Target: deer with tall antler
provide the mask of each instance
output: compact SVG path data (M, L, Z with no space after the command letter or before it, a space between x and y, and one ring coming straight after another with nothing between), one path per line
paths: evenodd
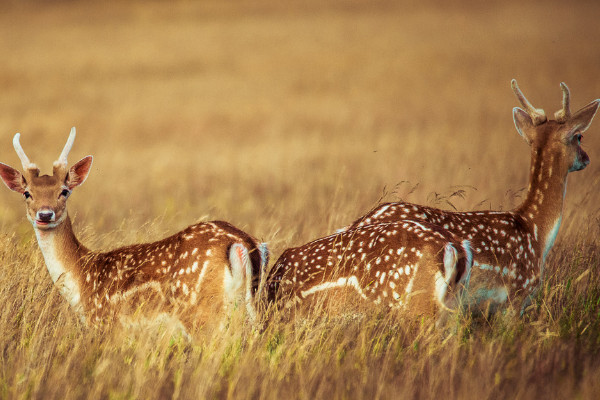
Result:
M254 238L226 222L218 221L195 224L169 237L153 243L136 244L106 252L93 252L81 244L74 233L66 205L71 192L86 180L92 164L92 156L87 156L68 168L67 157L75 138L74 127L59 158L53 165L53 175L41 175L38 167L29 161L20 143L20 133L15 135L13 145L22 163L23 173L0 162L0 176L8 188L21 194L25 199L27 216L32 224L50 276L62 295L85 322L94 324L111 318L128 319L134 314L141 314L147 317L168 317L189 332L205 325L218 326L228 310L237 304L245 308L250 318L255 316L254 300L261 274L267 263L267 249Z
M457 236L444 229L429 223L408 220L362 226L315 240L302 246L288 249L280 256L267 277L267 289L270 300L287 307L300 307L305 309L321 299L330 304L350 305L341 300L351 298L369 303L380 304L392 308L402 308L415 315L436 315L442 319L449 310L456 310L460 304L462 291L468 284L472 263L472 256L469 242L460 240Z
M524 311L542 280L545 260L555 241L561 222L568 173L584 169L589 163L589 157L581 147L582 134L588 129L600 105L600 99L595 100L574 114L570 112L570 91L564 83L560 84L563 94L562 109L555 113L555 120L548 120L543 110L534 108L519 89L516 80L512 80L511 85L523 109L517 107L513 109L514 122L518 132L531 147L531 168L527 194L522 204L511 212L482 211L472 212L451 212L429 207L402 202L382 204L354 222L347 229L355 229L369 224L410 219L432 223L472 242L474 262L469 288L469 301L472 305L485 304L493 310L509 302Z

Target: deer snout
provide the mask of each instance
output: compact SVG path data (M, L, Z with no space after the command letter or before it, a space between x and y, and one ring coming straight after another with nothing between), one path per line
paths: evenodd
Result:
M47 209L43 209L38 211L37 210L36 217L37 221L46 223L55 221L55 215L54 211Z

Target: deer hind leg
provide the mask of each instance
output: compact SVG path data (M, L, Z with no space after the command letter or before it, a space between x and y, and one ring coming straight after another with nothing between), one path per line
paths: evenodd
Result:
M224 283L225 298L233 307L241 297L245 304L249 317L254 322L256 318L256 313L254 308L252 290L252 282L253 276L252 269L252 265L248 250L242 243L234 243L229 250L229 256L230 272L225 270Z

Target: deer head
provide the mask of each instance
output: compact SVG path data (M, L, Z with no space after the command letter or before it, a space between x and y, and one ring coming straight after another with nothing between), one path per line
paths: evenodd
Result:
M513 79L511 83L512 88L524 109L516 107L513 110L513 117L515 125L519 133L532 147L535 153L549 152L559 159L566 173L584 169L591 161L581 146L583 134L589 127L600 105L600 99L595 100L572 115L570 109L570 91L564 82L560 84L563 94L562 109L555 113L555 120L548 120L543 110L534 108L518 87L517 82Z
M73 144L76 133L75 128L72 128L68 139L58 160L53 163L53 176L44 175L40 176L40 171L38 167L29 161L20 143L20 133L15 134L13 141L14 147L22 163L23 173L7 165L0 163L0 177L8 188L23 195L26 204L27 216L35 228L46 230L56 228L67 217L66 206L67 200L73 189L85 181L89 173L92 163L92 156L87 156L68 169L67 157Z

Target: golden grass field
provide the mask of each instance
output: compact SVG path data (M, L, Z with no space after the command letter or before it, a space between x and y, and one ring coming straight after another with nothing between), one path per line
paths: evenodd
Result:
M528 98L550 115L560 107L562 80L571 88L574 110L600 96L600 2L488 2L330 1L276 2L271 0L245 1L34 2L17 0L6 2L0 15L0 162L21 167L10 140L19 131L24 149L47 174L74 125L79 133L69 159L72 163L90 153L96 158L89 179L68 201L79 237L92 249L107 249L131 243L159 239L198 220L224 219L269 243L274 261L286 247L302 244L344 226L383 200L399 199L457 209L508 209L518 204L528 181L529 149L513 127L511 109L518 104L509 86L515 77ZM52 285L19 196L2 187L0 195L0 398L194 399L199 398L345 399L412 398L562 398L591 399L600 397L600 121L594 121L583 142L592 162L587 169L570 175L562 228L547 262L546 280L534 310L521 319L504 313L489 319L460 321L457 333L446 337L432 328L430 320L418 321L377 311L356 319L322 315L292 321L275 321L260 332L236 322L227 331L207 334L193 344L164 330L84 328Z

